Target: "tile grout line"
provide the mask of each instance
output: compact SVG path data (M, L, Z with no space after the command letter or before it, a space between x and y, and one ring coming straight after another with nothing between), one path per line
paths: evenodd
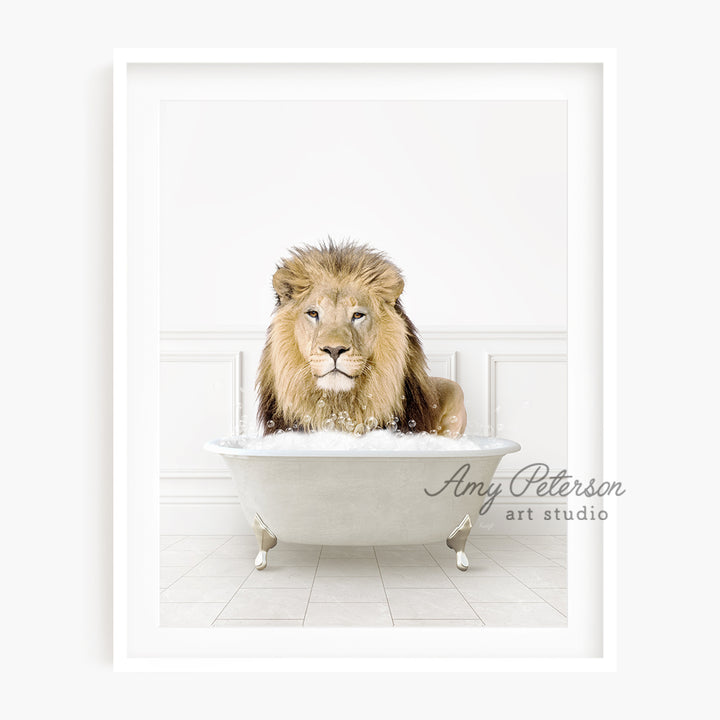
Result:
M225 610L230 603L235 597L252 573L252 568L249 573L244 577L242 581L238 587L211 622L209 627L213 627L215 622L216 622ZM232 536L227 542L229 543L233 537L240 537L238 536ZM225 543L219 547L224 547ZM249 560L252 562L252 559ZM254 570L254 563L253 568Z
M394 617L390 605L384 578L381 567L380 568L379 560L377 556L376 547L372 545L373 551L373 556L375 560L378 570L380 577L383 590L386 600L386 604L391 621L391 627L396 627Z
M313 577L308 595L302 620L302 627L305 627L305 623L310 602L312 595L321 557L324 545L321 544L320 547Z
M188 568L184 574L183 574L174 581L166 588L159 589L159 602L163 602L161 595L164 592L169 589L180 580L187 576L187 574L193 570L215 552L229 542L233 536L229 536L226 541L213 550L206 553L204 557L195 564ZM188 535L183 537L179 542L189 537L199 537L197 536L192 536ZM173 566L164 566L168 568ZM165 548L166 551L169 548Z

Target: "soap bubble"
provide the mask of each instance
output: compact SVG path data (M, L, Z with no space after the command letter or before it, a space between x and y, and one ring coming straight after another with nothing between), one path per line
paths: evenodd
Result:
M334 429L335 423L333 419L329 418L324 421L323 422L321 426L323 430L328 431L330 431Z
M400 399L404 401L405 399L406 401L406 397L405 395L401 395Z
M312 421L312 419L310 415L306 414L305 416L304 414L302 421L305 426L307 426L311 425Z
M284 434L284 431L281 429L277 429L274 434L276 435L280 435Z
M321 399L317 401L317 407L319 407L321 408L325 406L325 401Z
M365 426L362 424L357 424L354 429L352 433L356 436L360 436L363 435L365 430Z
M267 420L267 427L272 429L273 428L275 427L275 423L273 420L269 420L268 422Z
M413 418L408 421L408 425L410 429L414 429L415 428L417 423L416 422Z
M371 416L365 420L365 426L369 432L370 431L375 430L378 426L378 422L376 418L373 416Z
M438 405L436 404L432 404L432 409L437 409Z
M393 418L389 423L388 421L387 427L392 433L397 432L398 428L397 418Z
M458 422L458 417L454 415L449 418L449 423L453 424Z

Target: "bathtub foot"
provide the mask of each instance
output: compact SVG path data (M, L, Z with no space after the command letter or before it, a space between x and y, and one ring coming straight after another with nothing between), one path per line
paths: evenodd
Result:
M267 566L267 555L268 551L277 545L277 538L268 528L258 514L255 514L252 524L253 530L258 542L259 551L255 559L255 566L257 570L264 570Z
M465 551L465 547L472 525L469 515L466 514L461 523L451 532L446 541L447 546L456 552L456 565L459 570L466 571L470 565Z

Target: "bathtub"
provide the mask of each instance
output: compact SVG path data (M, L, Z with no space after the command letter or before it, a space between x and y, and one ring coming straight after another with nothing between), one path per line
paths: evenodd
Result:
M477 490L488 487L503 455L520 450L520 445L508 439L472 438L478 449L442 451L384 450L313 450L245 449L239 441L231 447L225 439L208 442L204 449L222 456L235 478L241 507L258 540L257 570L267 567L268 552L281 540L285 542L327 545L408 545L444 541L455 554L457 567L466 571L469 565L465 550L465 541L486 497Z

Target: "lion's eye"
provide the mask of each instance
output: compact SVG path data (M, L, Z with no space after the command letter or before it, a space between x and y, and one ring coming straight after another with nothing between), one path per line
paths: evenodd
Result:
M319 316L318 312L315 310L308 310L306 313L308 316L316 320Z
M365 317L365 313L360 312L356 312L352 315L352 319L355 320L357 320L362 318Z

